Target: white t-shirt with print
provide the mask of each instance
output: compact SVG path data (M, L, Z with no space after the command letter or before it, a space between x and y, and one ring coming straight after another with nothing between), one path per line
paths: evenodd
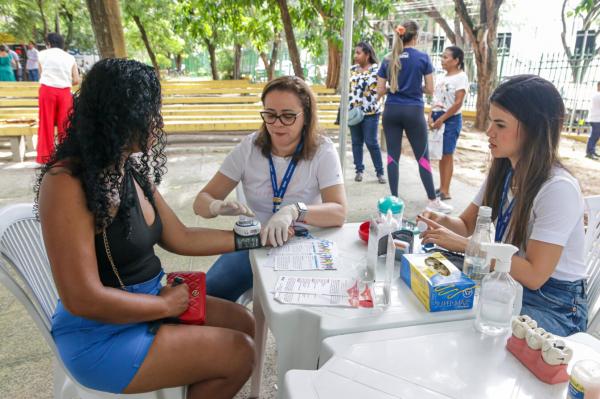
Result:
M467 75L463 70L457 74L449 76L445 75L436 78L436 80L432 103L432 111L446 111L453 105L456 98L456 91L463 90L467 93L469 84ZM462 105L455 113L456 115L461 113Z
M527 239L535 240L562 246L563 250L557 265L551 277L565 281L575 281L587 277L586 267L584 257L585 236L583 220L584 210L584 200L577 180L564 169L559 167L553 167L550 178L541 187L534 199L527 230ZM478 206L482 205L486 182L485 181L472 202ZM505 207L509 204L513 197L512 189L508 195ZM524 257L524 251L520 248L519 255Z
M259 221L263 224L267 223L273 214L272 210L273 204L272 200L273 196L268 158L263 155L260 148L254 144L258 133L253 133L244 138L225 159L219 170L222 174L235 181L242 183L246 202L256 214ZM325 136L311 160L300 159L290 181L281 206L303 201L306 205L322 203L320 190L334 185L343 184L343 178L338 154L331 140ZM277 178L278 188L292 157L284 157L272 156Z
M76 62L74 57L61 49L57 48L51 48L38 53L39 64L40 64L42 68L40 80L40 83L55 88L67 88L72 86L72 69Z

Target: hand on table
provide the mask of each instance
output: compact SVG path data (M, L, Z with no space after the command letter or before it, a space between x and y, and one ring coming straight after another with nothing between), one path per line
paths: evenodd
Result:
M420 238L422 239L422 244L426 244L431 243L451 251L464 252L468 242L467 238L453 232L445 227L442 226L437 222L429 218L424 216L427 213L435 214L435 212L426 212L416 218L418 221L422 221L426 223L428 227L428 229L420 234Z
M288 205L283 207L271 217L266 226L261 232L261 242L264 247L269 242L274 247L281 246L287 241L290 236L290 228L292 224L298 217L298 211L295 205Z

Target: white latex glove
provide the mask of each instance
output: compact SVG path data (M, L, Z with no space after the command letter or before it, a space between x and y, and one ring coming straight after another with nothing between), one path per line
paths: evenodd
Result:
M274 247L281 246L288 240L289 234L288 229L298 216L298 211L296 205L287 205L283 207L271 217L266 226L261 233L261 242L264 247L269 242Z
M255 215L253 211L247 206L237 201L231 200L226 200L226 201L215 199L210 203L209 207L209 211L212 216L222 215L229 216L246 215L244 216L254 217Z

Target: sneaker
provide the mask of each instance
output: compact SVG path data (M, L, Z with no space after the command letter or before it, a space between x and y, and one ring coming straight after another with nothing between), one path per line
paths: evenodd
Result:
M435 192L436 197L439 197L441 192L440 189L441 188L437 188L436 187Z
M379 184L386 184L387 182L387 181L384 176L385 175L377 175L377 179Z
M453 211L453 206L447 204L442 202L439 198L434 199L436 200L430 200L426 208L429 212L430 211L448 214Z
M587 155L586 153L586 158L592 159L593 160L597 160L599 159L597 155L593 153L588 153Z
M353 179L357 182L361 182L363 179L363 173L361 172L357 172L355 176L355 179Z

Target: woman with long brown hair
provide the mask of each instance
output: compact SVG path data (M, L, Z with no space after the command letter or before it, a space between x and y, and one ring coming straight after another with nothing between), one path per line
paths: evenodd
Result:
M378 72L377 94L379 98L387 94L382 120L388 153L387 162L388 180L392 196L398 196L399 170L399 161L401 153L402 137L405 132L417 161L421 180L426 192L428 200L427 210L449 213L454 209L449 205L442 202L436 196L428 150L427 126L424 114L423 94L433 94L433 67L427 54L415 48L418 36L418 25L413 21L407 21L395 28L392 52L385 57Z
M261 97L264 108L260 113L263 123L259 130L243 139L226 158L218 171L196 197L193 207L195 213L206 218L212 218L219 215L232 216L241 215L256 216L263 226L262 237L263 246L269 240L274 246L281 245L288 239L291 226L296 223L323 227L342 226L346 216L346 199L340 162L332 141L323 134L318 125L316 98L307 83L295 76L282 76L266 84ZM222 255L211 267L207 274L207 294L234 301L252 286L253 280L248 251ZM246 204L226 198L241 182Z
M552 83L533 75L520 75L510 79L496 89L490 99L490 125L486 131L493 160L485 182L472 202L458 218L425 212L420 218L430 227L423 235L424 243L433 243L451 250L464 251L469 237L474 231L479 205L492 207L496 228L496 241L510 243L521 249L512 259L511 275L524 286L522 312L537 320L539 326L552 333L565 336L587 329L586 266L584 260L584 227L583 223L584 203L578 182L562 165L557 154L565 109L561 96Z

